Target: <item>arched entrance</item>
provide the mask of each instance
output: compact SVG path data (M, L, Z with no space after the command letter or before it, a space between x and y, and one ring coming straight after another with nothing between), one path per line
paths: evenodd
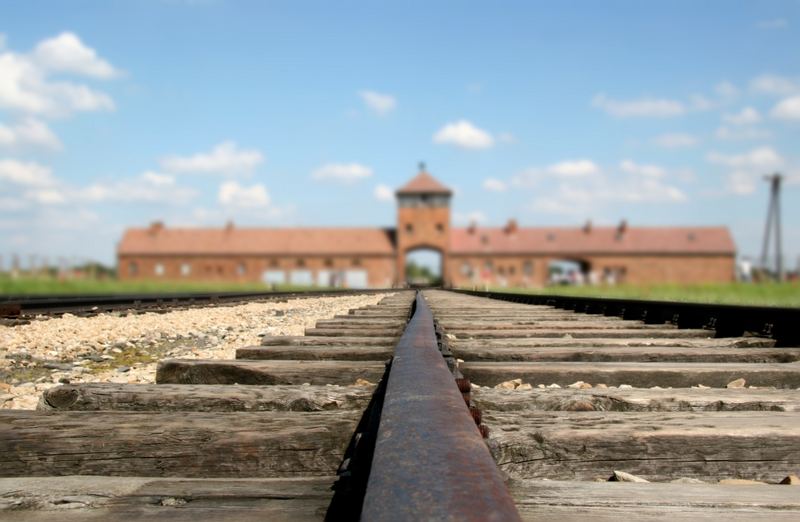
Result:
M407 250L405 254L404 276L406 285L414 287L435 286L441 286L443 279L443 255L441 251L437 249L424 247Z
M596 284L596 274L592 273L591 265L588 261L579 259L551 259L548 263L548 272L547 285L573 285L578 286L586 284Z

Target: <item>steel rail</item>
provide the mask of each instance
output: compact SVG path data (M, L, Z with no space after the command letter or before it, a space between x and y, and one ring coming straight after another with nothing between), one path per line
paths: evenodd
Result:
M361 519L367 521L451 520L470 521L520 521L518 512L495 463L438 348L432 313L420 292L416 297L414 313L397 345L389 374Z
M260 299L282 299L380 293L392 290L382 289L340 289L336 290L320 290L277 292L216 292L194 293L136 294L86 295L4 296L0 296L0 316L11 316L45 314L57 314L69 312L116 310L154 306L202 305Z
M787 346L800 344L800 308L737 305L649 300L516 293L508 292L463 290L453 290L465 294L525 304L544 305L585 313L618 316L628 319L641 320L649 324L673 323L681 328L706 328L715 330L717 337L741 336L747 332L770 337L776 340L778 346Z

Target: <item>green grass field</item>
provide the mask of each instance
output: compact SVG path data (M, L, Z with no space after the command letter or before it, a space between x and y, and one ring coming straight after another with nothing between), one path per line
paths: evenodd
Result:
M499 291L577 296L619 298L735 304L792 307L800 307L800 282L788 282L786 283L743 283L679 285L672 284L666 285L634 286L628 285L591 287L587 286L553 286L540 289L492 289Z
M631 298L661 300L775 306L800 307L800 282L786 283L761 283L757 284L735 283L722 284L633 286L629 285L589 287L553 286L540 289L493 288L498 291L601 297ZM231 291L266 291L271 290L268 286L258 283L243 284L214 282L193 282L119 281L115 279L93 280L74 279L63 281L47 277L22 277L14 279L0 274L0 295L86 294L104 294L169 293ZM285 285L273 289L277 291L302 291L310 288Z
M32 295L55 294L127 294L213 292L229 291L233 292L266 291L274 290L265 284L257 283L187 282L166 281L162 282L154 281L121 281L114 279L91 280L87 279L75 279L60 281L56 278L44 277L21 277L13 279L5 275L0 275L0 295ZM291 291L308 290L309 288L283 285L273 289L277 291Z

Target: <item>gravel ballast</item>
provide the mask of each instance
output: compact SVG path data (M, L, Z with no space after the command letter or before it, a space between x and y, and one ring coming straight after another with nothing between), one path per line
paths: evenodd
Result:
M17 326L0 326L0 409L34 409L42 391L61 383L101 382L124 383L154 383L157 360L164 358L234 359L236 348L259 344L263 336L300 336L319 320L346 313L349 309L376 304L388 294L365 295L296 299L285 302L257 302L238 305L178 310L163 314L148 313L137 315L101 314L94 317L77 317L70 314Z

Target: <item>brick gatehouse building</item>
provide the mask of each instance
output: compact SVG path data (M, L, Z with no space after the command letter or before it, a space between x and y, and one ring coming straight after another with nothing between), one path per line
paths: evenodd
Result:
M727 227L629 227L624 221L617 227L595 227L589 223L582 227L519 227L513 219L502 228L470 226L463 228L451 227L450 203L452 192L423 170L396 193L398 206L397 228L240 228L230 224L222 228L168 228L158 221L147 228L127 229L118 247L118 267L120 279L218 280L280 284L357 287L387 287L405 284L405 266L408 253L422 248L440 252L442 280L449 286L543 286L552 280L551 266L560 263L575 267L568 277L590 283L732 282L735 272L735 246Z

